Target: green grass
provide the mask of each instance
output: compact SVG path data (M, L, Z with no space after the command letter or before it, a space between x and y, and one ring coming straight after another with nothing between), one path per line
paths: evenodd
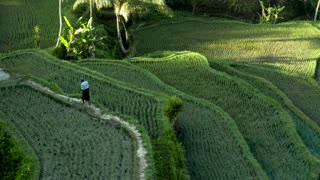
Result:
M209 177L216 179L226 179L238 178L242 179L253 178L266 178L265 173L250 152L249 148L232 119L218 107L205 101L189 96L165 84L148 71L141 69L130 64L130 61L89 61L91 60L78 63L80 65L97 71L118 80L133 84L139 88L144 88L166 93L177 96L183 100L185 105L184 111L179 114L175 126L176 132L184 146L186 151L187 164L191 179L205 179Z
M267 97L239 79L231 77L223 73L212 70L208 65L206 58L195 53L185 52L161 58L155 58L149 57L141 58L137 58L131 62L150 71L166 83L188 94L201 98L218 105L233 118L255 157L262 166L270 178L280 179L303 178L314 179L318 178L320 162L314 158L302 141L294 127L294 123L290 116L281 106L281 105L272 99Z
M91 92L93 102L108 111L115 112L130 116L137 120L144 126L152 140L156 166L156 177L168 178L173 179L183 176L183 169L185 169L185 164L183 155L183 151L175 136L173 131L170 126L168 119L165 115L164 110L165 105L171 100L166 96L143 90L136 90L128 85L98 73L67 62L58 61L54 58L38 51L22 51L24 52L15 53L0 60L0 66L14 74L21 75L28 75L28 77L43 83L48 86L53 88L53 90L70 95L77 95L80 91L80 79L83 78L89 81Z
M6 0L0 2L0 52L7 52L21 49L32 48L34 47L33 40L33 29L37 24L41 30L41 35L40 33L41 40L40 44L41 48L45 48L54 46L58 36L59 27L58 4L59 1L50 1L28 0ZM67 2L63 2L63 7L73 4L74 0L70 0ZM70 13L65 14L70 18ZM65 9L65 13L70 10Z
M41 169L39 179L46 179L50 178L59 179L71 179L98 178L114 179L117 178L129 179L133 179L137 177L138 165L136 154L136 146L134 142L124 129L110 125L109 123L103 120L89 116L87 114L69 106L56 101L52 98L28 86L17 86L13 87L2 87L0 110L2 111L1 118L5 119L7 123L17 128L36 153L40 162Z

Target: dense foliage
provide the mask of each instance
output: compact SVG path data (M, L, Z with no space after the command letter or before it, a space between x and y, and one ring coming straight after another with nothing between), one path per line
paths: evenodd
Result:
M1 179L31 179L31 170L33 165L32 160L28 157L24 151L17 143L9 133L6 124L2 122L0 122L0 170L1 168L0 175Z
M220 16L235 19L239 19L246 20L252 22L258 22L259 18L258 13L261 13L261 8L258 0L214 0L216 1L208 0L166 0L167 4L174 9L181 10L187 10L191 12L195 15L205 15ZM306 1L306 6L304 6L304 1L290 0L263 0L263 3L268 7L278 6L282 6L286 7L281 15L283 16L285 21L302 16L310 18L310 14L314 14L314 2Z

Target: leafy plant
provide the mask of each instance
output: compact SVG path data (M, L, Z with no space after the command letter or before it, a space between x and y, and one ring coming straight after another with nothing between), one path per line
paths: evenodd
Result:
M271 7L269 3L269 7L266 8L263 2L259 0L259 1L261 8L261 14L259 14L260 18L260 23L270 24L276 24L278 19L282 19L284 17L280 17L279 14L284 10L285 6L279 7L281 6L275 6Z
M67 56L77 58L95 57L95 51L96 45L95 45L99 40L100 45L102 41L105 37L105 36L98 38L96 34L96 28L92 27L92 18L89 19L87 23L82 22L82 17L79 18L77 22L75 28L65 16L64 18L67 25L67 35L63 36L60 36L60 40L62 44L66 47L67 52Z

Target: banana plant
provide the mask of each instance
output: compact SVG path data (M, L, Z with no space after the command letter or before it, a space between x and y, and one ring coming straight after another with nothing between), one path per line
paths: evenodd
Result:
M61 42L66 48L67 52L69 56L80 57L94 57L95 55L95 42L100 41L105 37L102 37L98 39L97 39L94 32L95 30L96 29L92 27L92 18L90 18L88 22L84 23L82 21L82 17L79 18L75 28L65 16L64 19L67 25L67 29L68 31L65 37L61 36L59 37Z

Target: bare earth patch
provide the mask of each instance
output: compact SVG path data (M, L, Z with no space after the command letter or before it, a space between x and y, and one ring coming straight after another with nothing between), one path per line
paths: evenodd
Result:
M10 75L9 74L5 72L0 68L0 81L2 81L10 78Z

